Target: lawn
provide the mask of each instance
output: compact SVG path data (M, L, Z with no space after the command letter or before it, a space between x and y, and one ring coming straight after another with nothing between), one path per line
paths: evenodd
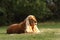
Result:
M40 28L40 33L38 34L27 34L29 33L21 34L6 34L6 32L7 26L0 27L0 40L60 40L60 23L58 22L54 23L56 22L46 22L42 23L39 23L38 26L39 30Z

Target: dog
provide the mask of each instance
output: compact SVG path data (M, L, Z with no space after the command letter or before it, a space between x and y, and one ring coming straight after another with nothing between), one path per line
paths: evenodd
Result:
M40 31L37 27L37 21L34 15L31 15L27 16L27 18L23 21L21 23L15 24L10 25L7 30L7 34L14 34L27 33L39 33Z

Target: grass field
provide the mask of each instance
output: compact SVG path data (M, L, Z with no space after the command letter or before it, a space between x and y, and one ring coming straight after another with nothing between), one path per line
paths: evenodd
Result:
M6 31L7 27L3 26L5 27L0 27L0 40L60 40L60 23L58 22L54 23L56 22L47 22L43 23L39 23L38 25L38 29L39 28L41 32L38 34L27 34L29 33L21 34L6 34Z

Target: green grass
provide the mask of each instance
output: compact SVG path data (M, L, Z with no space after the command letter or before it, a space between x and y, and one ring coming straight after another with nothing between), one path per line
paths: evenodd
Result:
M0 27L0 40L60 40L60 23L48 22L44 22L46 23L39 23L38 26L41 32L38 34L27 34L29 33L21 34L6 34L6 31L7 27Z

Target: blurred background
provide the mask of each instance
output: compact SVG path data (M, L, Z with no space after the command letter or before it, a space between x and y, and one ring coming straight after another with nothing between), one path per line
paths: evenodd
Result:
M28 15L32 15L36 16L36 17L39 23L40 22L45 22L49 21L60 22L60 0L0 0L0 26L13 24L14 23L19 23L25 19Z

